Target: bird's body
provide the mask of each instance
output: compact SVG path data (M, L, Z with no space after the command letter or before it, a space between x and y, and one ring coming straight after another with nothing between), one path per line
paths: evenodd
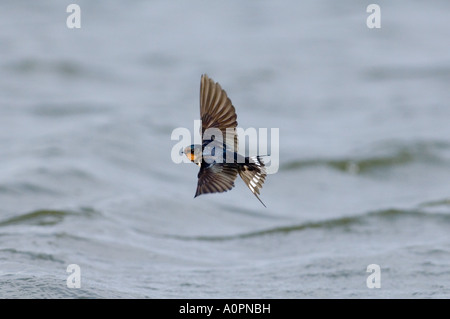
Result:
M259 156L245 157L238 153L238 140L236 130L237 125L235 109L225 91L216 83L205 74L201 78L200 101L200 111L202 123L202 144L194 144L185 148L184 152L188 159L201 167L198 176L198 183L195 197L207 193L226 192L234 187L234 181L239 173L243 180L260 202L265 206L259 197L259 191L265 181L266 173L264 164Z
M213 140L204 140L202 145L196 144L189 146L194 147L194 151L190 153L195 156L190 160L200 165L200 160L206 163L211 165L224 162L231 163L244 163L246 158L236 152L234 152L227 148L226 144ZM201 158L197 158L196 154L201 154Z

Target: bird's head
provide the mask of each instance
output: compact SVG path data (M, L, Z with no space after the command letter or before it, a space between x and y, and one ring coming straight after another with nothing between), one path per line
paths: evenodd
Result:
M187 147L183 150L183 152L189 160L200 166L201 164L202 156L202 152L201 145L194 145L194 144Z

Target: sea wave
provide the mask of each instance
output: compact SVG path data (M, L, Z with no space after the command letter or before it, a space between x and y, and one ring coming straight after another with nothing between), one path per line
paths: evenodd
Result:
M297 232L314 229L338 229L344 232L351 231L352 227L368 224L375 218L382 221L389 222L396 219L407 218L411 218L423 220L430 219L436 220L441 223L450 223L450 205L447 205L447 212L432 213L417 208L408 210L392 208L369 212L364 214L347 216L336 218L317 221L311 221L293 225L281 226L265 229L249 232L231 235L215 236L183 236L165 235L168 237L183 240L214 241L220 241L235 240L274 235L287 234L293 232Z
M312 166L324 166L344 172L355 174L361 174L369 172L376 169L387 169L398 166L409 164L415 162L424 162L436 164L439 163L448 163L449 159L442 152L450 150L450 143L446 141L417 141L412 143L390 142L383 143L374 147L371 152L371 155L366 157L363 155L359 156L356 153L353 157L348 157L332 159L319 158L313 159L309 159L293 160L285 163L280 166L280 171L287 171L300 169Z

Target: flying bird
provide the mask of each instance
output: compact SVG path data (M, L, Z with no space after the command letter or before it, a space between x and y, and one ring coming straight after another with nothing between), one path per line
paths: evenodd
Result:
M267 174L261 156L244 157L238 153L237 116L233 104L219 84L205 74L201 76L200 95L200 108L202 145L194 144L187 147L182 151L188 159L200 167L196 192L194 198L200 195L210 193L219 193L229 191L235 186L234 182L238 174L258 200L266 207L258 195L259 195Z

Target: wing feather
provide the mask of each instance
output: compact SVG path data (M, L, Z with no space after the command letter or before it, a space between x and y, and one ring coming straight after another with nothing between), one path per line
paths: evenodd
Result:
M196 192L195 197L196 197L202 194L211 193L216 193L225 192L232 189L235 186L234 183L238 173L238 169L230 165L224 164L215 164L209 167L205 166L201 166L198 176L198 183Z
M200 99L200 114L202 122L202 136L208 128L219 128L225 140L224 141L228 149L237 152L238 150L238 138L236 130L237 124L237 117L234 106L224 90L221 88L220 84L215 82L205 74L201 76ZM227 134L227 128L230 130L229 134Z

